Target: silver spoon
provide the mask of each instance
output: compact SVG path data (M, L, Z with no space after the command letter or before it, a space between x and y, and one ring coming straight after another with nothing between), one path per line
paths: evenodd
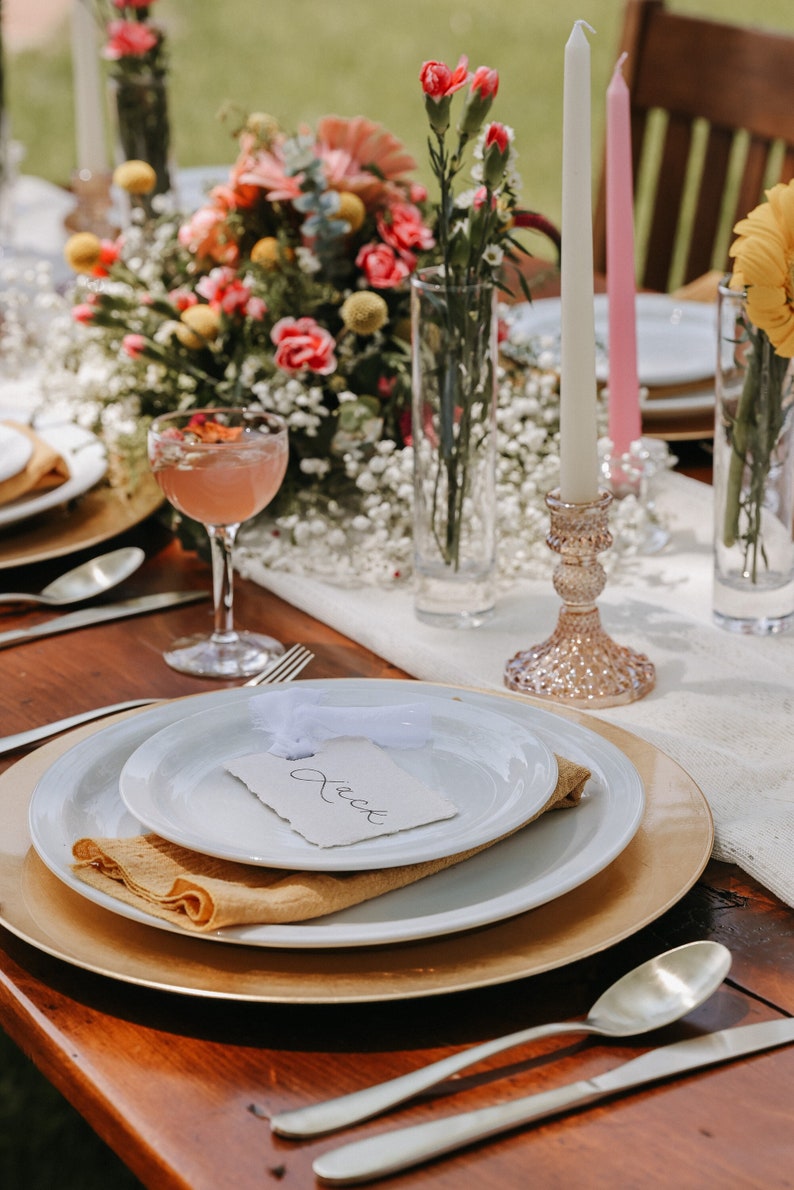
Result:
M46 586L39 594L23 593L0 593L0 604L15 603L31 603L52 606L63 606L88 600L121 583L139 568L145 558L144 550L134 547L125 547L92 559L65 573Z
M515 1046L548 1036L576 1032L597 1034L609 1037L628 1037L652 1031L677 1021L707 999L723 981L731 965L731 953L720 943L704 940L681 946L652 959L626 974L603 993L592 1007L586 1019L536 1026L485 1042L399 1077L331 1100L271 1117L271 1131L283 1136L303 1138L337 1130L374 1116L437 1084L472 1065Z

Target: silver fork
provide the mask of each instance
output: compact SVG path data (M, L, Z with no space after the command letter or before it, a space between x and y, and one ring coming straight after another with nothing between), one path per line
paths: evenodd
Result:
M163 701L161 698L146 698L113 704L97 708L14 734L0 739L0 755L28 746L76 726L114 713ZM277 662L245 682L243 686L255 686L280 683L292 680L313 660L314 654L302 645L296 644L279 657Z

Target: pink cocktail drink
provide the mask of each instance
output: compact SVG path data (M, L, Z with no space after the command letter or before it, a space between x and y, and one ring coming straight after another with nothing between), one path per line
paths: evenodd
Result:
M205 525L212 547L215 630L211 636L196 636L177 641L164 657L172 667L195 675L225 678L244 677L265 670L283 650L281 643L261 634L235 630L232 615L233 572L232 551L240 524L263 510L275 496L287 471L288 441L286 423L276 415L245 408L216 408L161 416L152 423L148 437L151 470L168 501L184 515Z
M286 470L288 453L286 438L264 436L246 431L237 441L208 444L161 440L159 458L153 459L152 468L158 483L169 502L186 515L204 524L225 525L243 522L264 509L278 492Z

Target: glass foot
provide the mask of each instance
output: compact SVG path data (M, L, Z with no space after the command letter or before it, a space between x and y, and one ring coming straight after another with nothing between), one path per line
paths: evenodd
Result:
M507 688L538 698L546 698L579 708L603 708L626 704L644 697L655 685L655 668L647 657L613 641L602 627L597 609L577 614L564 609L560 613L557 628L548 640L513 657L506 665L504 680Z
M269 636L246 632L234 632L229 634L199 635L178 639L163 655L167 664L176 670L196 676L221 679L229 679L250 677L264 670L284 652L284 645Z

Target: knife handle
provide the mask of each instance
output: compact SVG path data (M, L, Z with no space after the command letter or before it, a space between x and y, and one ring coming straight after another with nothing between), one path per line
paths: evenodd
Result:
M593 1102L607 1094L585 1079L552 1090L411 1127L394 1130L331 1150L316 1159L311 1168L322 1181L336 1185L353 1184L385 1176L479 1140L496 1135L513 1127L546 1117L572 1106Z
M78 713L69 717L17 733L0 739L0 755L10 752L48 738L71 728L98 718L133 708L152 704L162 700L158 698L146 698L148 699L131 700Z

